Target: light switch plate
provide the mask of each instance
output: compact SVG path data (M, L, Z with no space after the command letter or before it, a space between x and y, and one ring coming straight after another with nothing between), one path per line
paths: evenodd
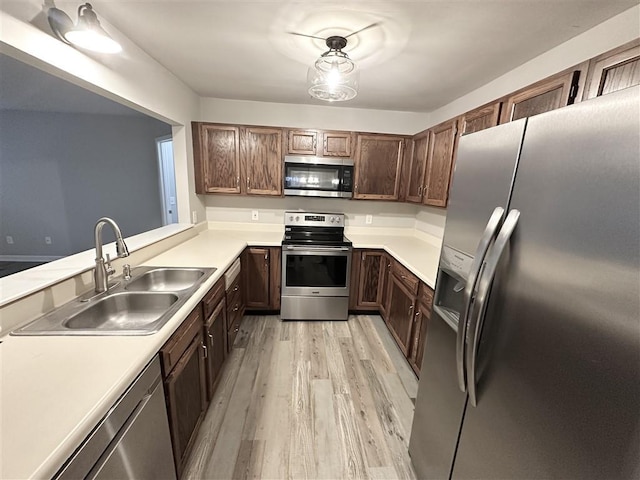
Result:
M259 211L257 210L252 210L252 221L258 221L259 219Z
M366 215L365 222L367 224L372 224L372 215L368 214L370 215Z

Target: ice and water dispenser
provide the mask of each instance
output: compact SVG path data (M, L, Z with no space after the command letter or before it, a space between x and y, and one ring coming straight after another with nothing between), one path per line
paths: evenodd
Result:
M434 301L434 310L448 323L456 330L461 311L464 307L464 292L471 267L473 261L473 257L445 245L442 250L438 271L435 296Z

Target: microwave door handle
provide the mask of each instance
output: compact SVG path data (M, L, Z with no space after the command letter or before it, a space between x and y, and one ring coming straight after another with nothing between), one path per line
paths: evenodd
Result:
M514 208L509 213L497 237L493 248L487 259L486 264L480 279L475 303L469 324L469 330L472 335L472 339L467 345L467 351L466 356L467 364L468 386L469 400L475 408L477 405L477 381L476 376L478 349L487 308L487 301L497 268L503 253L518 223L520 212Z
M469 315L474 292L477 284L479 275L484 259L491 244L495 238L504 214L504 209L501 207L496 207L493 212L488 221L485 229L476 249L473 262L470 270L469 275L463 295L463 308L460 313L457 332L456 343L456 358L458 382L459 387L462 392L466 392L467 388L467 375L465 371L465 348Z

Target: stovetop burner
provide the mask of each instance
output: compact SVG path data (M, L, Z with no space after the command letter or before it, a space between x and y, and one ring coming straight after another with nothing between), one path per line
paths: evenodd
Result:
M344 214L308 212L285 212L285 234L282 245L305 245L309 246L313 245L324 246L345 246L349 247L353 244L344 235Z

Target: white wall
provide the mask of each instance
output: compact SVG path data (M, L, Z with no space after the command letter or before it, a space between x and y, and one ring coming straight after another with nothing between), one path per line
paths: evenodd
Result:
M195 193L192 153L190 122L199 115L199 97L174 75L111 26L107 30L123 45L124 53L114 56L83 53L67 45L30 23L34 15L33 3L24 2L12 10L13 15L0 10L0 51L6 54L94 92L174 125L173 131L179 218L181 222L191 222L191 211L195 210L200 218L204 218L204 205Z
M430 116L430 123L425 128L452 118L561 71L571 67L635 39L640 36L640 4L606 21L562 44L546 52L479 88L432 112Z
M353 226L380 228L387 228L391 231L396 228L414 228L416 214L419 208L414 205L392 202L382 202L339 199L325 199L301 197L268 198L258 197L210 196L206 198L207 220L218 222L284 224L284 210L299 210L325 212L345 213L346 217L345 226ZM259 221L253 222L251 215L253 210L257 210L259 214ZM372 224L366 224L366 215L372 215L373 219Z
M213 98L201 98L200 106L201 110L200 117L201 121L287 127L362 131L377 133L412 134L423 129L429 122L429 113L421 113L348 108L335 105L326 106L289 104L219 99Z
M151 118L126 115L97 115L3 110L0 114L0 255L41 256L65 256L92 248L93 244L93 225L102 215L114 218L127 237L162 226L158 165L155 138L171 133L170 125ZM13 245L6 243L5 235L13 236ZM50 236L53 242L48 246L44 241L44 236ZM105 228L105 241L110 237Z

